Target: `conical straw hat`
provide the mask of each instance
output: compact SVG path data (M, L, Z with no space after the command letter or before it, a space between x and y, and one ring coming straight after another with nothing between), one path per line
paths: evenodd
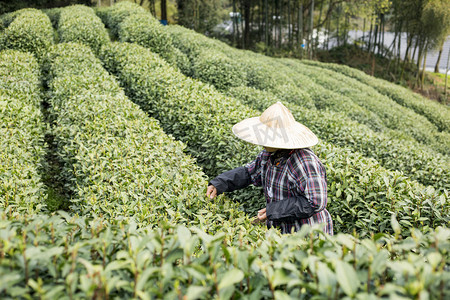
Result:
M232 129L233 133L239 138L250 143L272 148L287 149L307 148L318 144L318 139L314 133L305 126L295 120L292 114L281 102L277 102L265 110L261 116L246 119L234 125Z

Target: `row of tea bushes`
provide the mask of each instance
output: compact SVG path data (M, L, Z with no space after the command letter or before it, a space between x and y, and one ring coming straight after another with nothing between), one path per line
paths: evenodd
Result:
M96 13L97 13L104 23L110 29L113 36L117 36L120 28L120 24L126 18L131 15L147 14L147 11L142 7L135 3L127 1L116 3L116 4L109 8L103 9L97 9Z
M174 46L173 46L170 35L165 31L159 21L149 14L147 13L138 13L127 16L119 25L119 29L118 36L120 41L125 42L136 43L146 47L150 48L155 52L160 54L168 63L174 67L178 67L184 74L188 74L192 72L191 64L187 56Z
M349 297L359 299L445 299L450 297L449 263L450 233L449 228L438 228L425 235L418 230L406 238L392 237L378 234L369 239L361 239L342 234L332 237L314 238L317 233L305 227L299 234L280 236L271 231L256 247L236 241L229 243L225 234L210 235L195 227L167 226L159 230L118 221L110 222L97 218L70 217L63 213L51 216L43 215L18 215L10 218L0 210L0 297L4 299L15 298L66 299L195 299L325 299ZM398 225L393 219L394 229Z
M58 33L60 42L70 42L81 43L89 45L96 54L102 45L109 42L109 36L104 24L102 23L101 19L97 16L92 8L80 5L76 5L74 6L70 6L65 8L61 11L58 23Z
M206 227L205 231L212 232L220 231L229 232L239 230L247 234L246 240L257 240L262 233L262 229L251 224L250 219L238 210L237 205L224 198L220 198L213 202L205 197L207 183L204 175L192 159L183 153L184 145L163 133L156 120L150 118L126 97L113 76L109 75L88 47L83 45L69 43L56 45L47 55L44 69L48 71L51 111L55 121L53 131L58 147L58 155L65 164L62 172L73 193L72 210L83 215L90 214L101 215L108 219L133 218L141 224L151 224L155 227L166 219L172 222Z
M406 107L402 106L388 97L379 93L371 87L358 81L358 80L348 77L338 72L317 67L301 64L290 59L290 65L294 66L296 62L298 71L312 78L321 85L327 89L338 92L345 95L350 99L363 107L376 113L387 128L399 130L413 137L418 141L428 146L445 154L450 154L450 134L439 132L436 126L423 116Z
M26 8L22 9L8 13L7 13L0 15L0 29L4 29L8 27L14 20L17 16L25 12L31 11L32 12L36 12L37 10L33 8Z
M429 121L436 125L441 131L450 131L450 111L447 107L429 100L403 87L368 75L361 71L343 65L318 63L313 61L303 61L304 64L325 68L336 71L340 73L356 79L367 85L372 87L382 94L386 95L403 106L413 109L414 111L427 117Z
M231 127L240 120L261 114L257 111L251 110L236 99L226 97L208 85L188 78L172 68L154 53L140 46L126 43L114 43L103 48L100 56L106 68L118 77L131 99L140 105L142 109L158 119L166 132L187 143L189 152L196 157L209 176L214 176L221 172L240 165L254 159L257 149L236 139L231 132ZM336 231L352 232L355 228L361 235L387 230L391 214L398 214L400 223L407 232L413 225L426 228L449 223L448 212L450 207L447 194L440 195L431 188L427 189L415 182L408 180L398 172L387 171L374 161L363 157L357 153L348 151L327 143L321 143L314 148L327 168L329 188L329 210L335 220ZM261 193L239 191L240 199L253 211L264 206Z
M40 87L40 73L39 66L36 60L31 54L10 50L0 51L0 177L0 208L9 206L11 211L26 212L30 213L45 206L45 191L39 170L45 153L44 144L44 125L40 107L41 102Z
M0 50L5 49L11 49L33 53L38 58L40 58L54 42L54 32L50 20L46 14L39 10L33 9L25 9L13 14L14 17L9 25L0 36Z
M339 113L322 110L313 110L291 103L285 103L297 121L307 126L321 138L343 148L348 147L369 157L373 157L386 168L392 170L398 170L404 172L406 176L425 185L431 185L441 191L450 190L450 170L447 158L440 154L431 152L428 148L420 145L416 141L399 140L380 132L375 132ZM228 90L226 94L239 100L246 105L258 110L263 111L272 104L280 99L268 91L262 91L249 87L236 87Z
M312 100L310 96L299 87L295 77L292 76L288 69L281 65L274 69L269 66L267 60L264 56L251 53L247 51L238 51L221 42L213 40L180 26L167 26L163 28L172 35L173 44L177 47L189 57L192 63L193 74L184 74L196 78L213 85L219 90L224 91L230 88L241 86L248 86L257 88L263 90L269 90L284 102L294 102L307 108L314 109L316 105Z

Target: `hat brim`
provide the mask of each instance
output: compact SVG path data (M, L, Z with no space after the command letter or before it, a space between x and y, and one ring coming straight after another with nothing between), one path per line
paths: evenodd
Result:
M232 130L236 137L253 144L272 148L285 149L309 148L317 144L318 140L317 136L309 129L305 126L298 122L296 122L291 126L287 128L272 128L260 121L260 117L254 117L252 118L246 119L234 125Z

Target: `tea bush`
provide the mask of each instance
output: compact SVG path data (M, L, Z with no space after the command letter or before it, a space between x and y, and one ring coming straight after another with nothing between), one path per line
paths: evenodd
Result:
M0 37L0 49L11 49L33 53L38 59L42 56L54 41L54 33L51 22L47 15L40 11L35 9L27 9L22 12L17 13L12 21Z
M373 157L387 169L402 171L410 178L426 185L430 185L442 192L450 189L450 169L447 167L449 163L448 158L438 153L434 153L427 148L414 141L401 140L395 139L381 132L374 132L366 126L352 120L344 115L330 111L318 110L313 110L291 103L285 103L294 116L296 120L304 124L324 140L344 148L348 147L369 157ZM248 87L236 87L228 90L225 94L240 100L246 105L258 110L262 111L279 99L272 93Z
M45 194L39 170L45 152L44 145L44 125L40 107L41 102L40 87L40 73L39 66L36 60L31 54L10 50L0 51L0 145L1 149L0 160L0 208L10 207L11 211L23 213L31 213L39 210L45 206Z
M140 13L136 14L132 14L124 19L119 25L119 29L118 36L120 41L135 43L150 48L155 52L160 54L168 63L175 67L178 67L183 73L188 74L192 73L192 67L187 56L178 49L173 46L170 35L162 29L162 26L157 19L147 13Z
M380 94L372 88L354 79L333 71L305 65L298 67L298 71L303 73L312 78L327 89L338 92L347 96L353 101L373 112L377 114L387 128L396 129L401 131L413 137L417 140L445 154L450 154L450 135L438 131L436 126L423 116L416 113L410 109L400 105L386 96Z
M93 9L82 5L76 5L74 6L66 7L61 12L58 24L58 33L60 42L77 42L87 44L97 53L102 45L109 42L109 36L102 21L96 15Z
M413 92L406 88L400 86L368 75L361 71L342 65L328 63L326 64L319 63L312 61L301 61L305 64L333 70L345 75L356 79L369 86L373 87L379 92L389 97L403 106L411 108L417 113L423 115L428 118L429 121L434 124L442 131L450 131L450 111L447 107L429 100Z
M137 4L126 1L122 1L107 9L98 10L98 12L106 26L111 29L112 36L117 36L120 28L120 23L125 20L128 16L133 15L139 14L146 13L145 9Z
M412 235L405 238L380 234L364 239L342 234L332 237L314 238L320 232L304 227L300 233L280 237L271 230L265 239L259 241L257 246L247 245L241 241L227 242L228 235L221 233L210 235L195 227L165 225L159 230L120 221L109 222L101 218L89 219L60 213L52 216L42 215L15 215L9 218L7 212L0 211L0 297L5 298L38 298L107 299L112 298L163 299L232 299L282 299L343 298L369 299L390 298L414 299L418 298L445 299L450 296L449 266L450 232L448 228L438 228L425 235L416 230ZM392 220L393 227L397 228L396 219Z
M72 191L72 211L85 215L100 215L107 219L133 218L140 224L150 224L155 227L165 219L177 224L195 225L204 228L208 232L240 230L247 233L246 240L256 240L262 232L260 228L252 225L249 218L239 211L237 205L224 198L211 201L205 197L207 183L204 175L192 159L183 153L184 145L165 134L161 129L157 121L148 117L137 106L127 99L116 80L104 70L100 62L86 46L70 43L57 45L49 51L45 61L50 92L51 113L55 121L53 132L56 138L58 147L58 155L65 164L62 172ZM215 218L206 223L201 221L212 216Z
M189 152L197 158L198 162L209 176L214 176L223 171L243 164L253 159L258 149L243 143L234 137L231 132L231 127L240 120L261 114L243 105L234 98L227 98L208 85L188 78L169 66L160 58L146 49L137 45L122 43L113 43L102 48L100 56L107 69L117 75L130 98L141 106L144 111L157 118L166 132L187 143ZM329 210L335 220L336 231L350 232L354 229L362 235L387 230L391 214L396 212L403 230L407 231L413 226L434 227L440 224L449 224L448 212L449 205L447 192L441 195L432 188L427 189L415 182L409 180L398 172L391 172L384 169L375 161L363 157L359 154L323 142L314 148L326 166L329 186ZM251 213L264 206L261 192L239 192L242 201Z

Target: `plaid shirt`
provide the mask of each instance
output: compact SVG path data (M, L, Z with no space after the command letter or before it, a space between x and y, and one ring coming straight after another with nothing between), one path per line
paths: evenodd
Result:
M311 225L319 223L325 223L324 232L333 235L333 228L331 216L326 209L327 201L327 184L325 168L316 155L309 149L305 148L303 149L295 149L280 159L274 161L272 153L263 150L254 161L248 163L245 167L250 175L251 181L254 185L263 187L267 203L274 201L279 201L301 195L306 196L316 213L307 219L300 219L288 222L275 223L272 221L267 221L268 228L274 226L280 228L283 233L290 233L293 231L298 231L303 224L307 224Z

